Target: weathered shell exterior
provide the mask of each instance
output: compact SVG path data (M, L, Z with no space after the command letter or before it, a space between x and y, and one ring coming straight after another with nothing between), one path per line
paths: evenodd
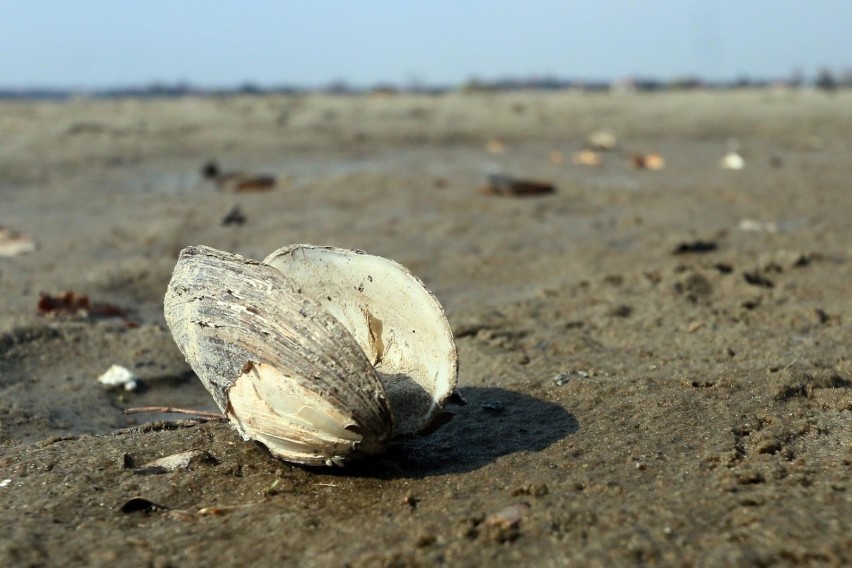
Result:
M281 272L267 265L207 247L188 247L181 252L165 297L165 316L176 343L219 407L247 438L257 439L259 432L248 428L237 419L229 399L229 390L255 365L271 366L312 396L304 396L303 405L314 408L328 403L349 421L342 426L360 435L360 439L327 443L319 431L314 432L311 456L279 454L283 459L316 465L340 462L347 458L383 451L392 434L392 417L383 388L372 365L347 330L310 296L299 292ZM310 438L310 433L301 429L298 435ZM349 447L341 451L341 444Z
M165 318L182 353L225 415L245 438L258 440L284 460L313 465L341 465L349 459L383 451L393 436L413 434L430 426L455 387L458 361L452 334L439 303L418 280L397 263L361 252L296 244L275 252L262 263L203 246L184 248L178 260L165 299Z

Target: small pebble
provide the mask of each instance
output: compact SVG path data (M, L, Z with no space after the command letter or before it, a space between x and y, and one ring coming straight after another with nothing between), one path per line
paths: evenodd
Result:
M453 392L447 401L447 404L452 404L456 405L461 406L467 405L467 400L463 396L458 390L454 390Z
M221 222L223 226L236 225L240 226L245 224L247 219L239 206L234 206L222 220Z
M556 386L560 387L568 383L571 377L566 373L559 373L553 378L553 382Z
M498 400L493 401L482 403L481 408L484 410L494 412L500 412L504 410L504 406L502 402Z
M120 510L124 513L145 512L149 512L167 510L168 507L153 502L143 497L134 497L129 499L121 506Z
M418 537L415 542L415 546L419 548L423 548L429 546L433 544L437 541L437 537L433 535L429 534L425 534Z

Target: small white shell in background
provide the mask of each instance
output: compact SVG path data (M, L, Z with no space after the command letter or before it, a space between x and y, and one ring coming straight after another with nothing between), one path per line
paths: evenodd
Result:
M588 145L592 150L605 151L614 149L617 145L617 138L615 130L610 127L605 127L591 133L588 138Z
M165 473L178 470L183 470L202 462L215 462L215 459L209 454L202 450L190 450L163 457L147 463L136 469L136 473L151 474Z
M127 391L135 391L139 385L138 379L131 371L124 367L119 365L113 365L97 379L102 384L111 387L119 388L123 387Z
M778 227L777 223L769 221L761 221L748 218L744 218L739 221L738 226L739 230L746 232L764 232L773 233L778 232Z
M737 170L741 170L745 167L745 162L741 155L734 151L730 151L722 158L720 162L720 166L722 169Z
M12 257L36 251L36 244L28 237L18 232L0 226L0 257Z

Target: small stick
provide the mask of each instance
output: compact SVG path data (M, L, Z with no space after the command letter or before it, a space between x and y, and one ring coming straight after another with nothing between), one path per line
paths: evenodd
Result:
M193 415L203 419L222 421L227 420L227 417L219 413L197 410L158 406L149 406L145 407L126 408L121 414L125 415L149 412L170 413L178 414Z
M781 370L784 371L785 371L794 365L794 364L802 357L798 356L786 366Z

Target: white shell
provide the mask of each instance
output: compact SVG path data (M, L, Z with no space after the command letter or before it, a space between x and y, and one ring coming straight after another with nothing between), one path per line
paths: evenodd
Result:
M357 251L307 245L291 245L271 254L262 262L276 268L316 298L350 332L375 368L389 398L397 435L414 434L429 426L455 388L458 360L450 326L438 301L418 279L402 266L391 260Z
M121 387L128 391L134 391L139 387L138 377L125 367L114 364L104 373L97 379L100 383L109 387Z
M458 360L452 334L440 305L419 280L395 262L356 251L297 244L274 252L262 263L206 247L188 247L181 253L165 298L165 318L181 351L221 409L245 438L259 441L284 460L314 465L343 464L347 459L382 451L394 435L411 435L431 426L456 384Z
M745 165L745 161L741 155L734 151L730 151L720 160L720 167L723 169L738 170L742 170Z

